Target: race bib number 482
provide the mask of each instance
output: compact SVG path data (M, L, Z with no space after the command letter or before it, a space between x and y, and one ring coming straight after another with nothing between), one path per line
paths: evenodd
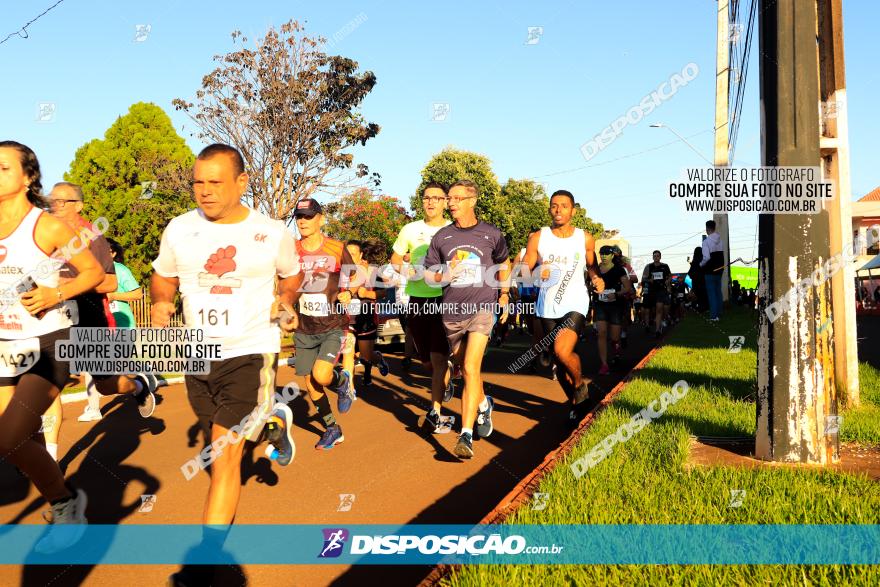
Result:
M15 377L23 374L30 370L40 358L40 347L38 338L31 338L20 340L10 340L0 341L0 377Z

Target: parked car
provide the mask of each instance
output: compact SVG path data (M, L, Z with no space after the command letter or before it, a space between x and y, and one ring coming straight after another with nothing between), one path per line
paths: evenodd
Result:
M403 326L401 322L401 308L394 305L395 295L395 288L388 288L385 300L380 300L379 311L377 315L378 326L377 335L378 333L377 345L387 345L405 342L405 334Z

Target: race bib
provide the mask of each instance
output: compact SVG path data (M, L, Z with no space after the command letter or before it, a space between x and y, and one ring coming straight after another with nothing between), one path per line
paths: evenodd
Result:
M655 281L663 281L664 279L664 273L662 272L652 272L652 279Z
M246 303L238 296L230 294L214 294L207 293L188 295L186 299L188 310L184 316L188 328L202 328L208 338L223 338L242 334L244 327L244 310Z
M15 377L23 374L30 370L40 358L40 347L38 338L31 338L20 340L8 340L0 341L0 377Z
M299 300L300 313L304 315L318 317L324 317L329 315L329 303L326 294L322 293L304 293Z
M612 289L607 289L604 291L599 293L598 296L599 301L606 302L612 302L616 301L616 291Z
M678 293L677 296L678 299L681 299L685 297L686 296L682 293Z
M109 308L111 313L119 312L121 309L118 301L114 300L109 303Z
M359 315L361 312L362 307L362 303L360 299L353 298L349 304L347 308L348 314L352 316Z

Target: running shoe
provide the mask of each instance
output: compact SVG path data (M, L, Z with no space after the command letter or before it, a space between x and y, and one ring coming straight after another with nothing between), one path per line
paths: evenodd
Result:
M589 384L584 380L579 387L574 390L574 401L575 405L580 404L588 399L590 394L589 389Z
M102 415L100 410L94 410L88 407L84 411L77 419L80 422L88 422L97 421L102 419Z
M464 459L468 459L474 456L473 447L473 442L471 434L465 433L459 434L459 436L453 452L457 457Z
M419 418L418 423L419 427L426 427L431 429L433 434L444 434L450 432L454 425L455 421L455 416L442 416L433 409L425 415Z
M344 437L341 428L337 423L329 426L319 441L315 446L316 449L322 449L327 450L331 449L336 445L344 441Z
M338 411L340 414L344 414L350 411L353 403L357 399L355 391L349 388L338 395L337 406Z
M404 371L409 371L412 365L412 359L409 357L404 357L401 362L401 365Z
M154 393L158 386L158 378L152 373L137 373L134 378L141 381L143 388L140 392L135 392L134 396L138 405L138 410L142 418L147 418L151 416L155 410L156 402Z
M443 399L442 398L443 403L448 403L453 399L454 395L455 388L452 377L450 376L444 392Z
M603 363L600 367L598 374L601 376L608 375L610 371L609 367L607 364Z
M62 502L51 505L51 525L46 535L35 544L34 551L41 554L51 554L69 548L81 539L86 530L87 521L85 515L87 500L85 492L77 488L73 497Z
M379 360L378 367L380 373L383 377L388 375L389 371L389 367L384 357L381 353L378 353L380 358Z
M266 438L270 444L266 452L270 459L275 460L280 466L286 466L293 460L296 451L294 442L292 437L293 419L292 411L289 406L283 403L279 403L267 421L266 426Z
M494 400L490 395L485 395L488 404L487 408L484 412L478 408L478 412L476 420L476 426L475 431L481 438L485 438L491 435L493 431L493 426L491 417L494 406Z

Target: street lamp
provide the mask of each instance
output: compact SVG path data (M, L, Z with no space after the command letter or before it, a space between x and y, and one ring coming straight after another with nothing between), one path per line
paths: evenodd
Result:
M655 123L648 126L651 128L665 128L671 132L689 147L696 153L704 160L709 164L714 166L714 162L707 158L680 134L673 128L665 124L661 123Z

